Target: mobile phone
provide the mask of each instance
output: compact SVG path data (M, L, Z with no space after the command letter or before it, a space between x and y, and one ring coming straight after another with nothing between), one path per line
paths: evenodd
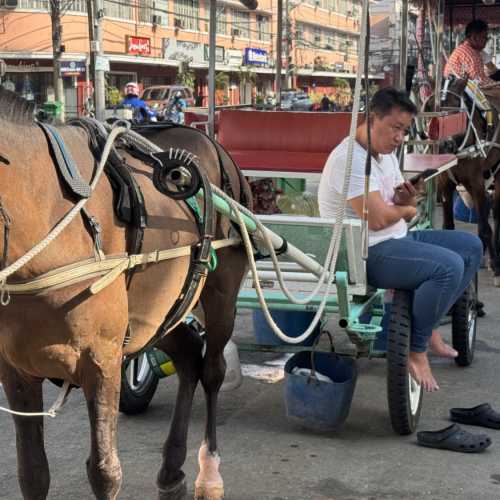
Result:
M438 171L440 170L429 168L410 178L409 180L412 185L415 185L422 179L426 182L437 175L438 175L442 172Z

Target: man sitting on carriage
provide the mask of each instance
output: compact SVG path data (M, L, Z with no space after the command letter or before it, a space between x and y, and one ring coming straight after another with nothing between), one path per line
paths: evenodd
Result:
M487 98L490 104L500 113L500 80L500 72L492 62L490 56L484 52L488 39L488 26L486 22L479 19L475 19L466 26L465 34L466 38L464 42L454 49L445 66L444 71L444 77L454 77L476 82L482 92Z
M416 192L409 181L405 182L401 174L398 161L393 152L402 144L417 110L405 92L390 88L384 88L375 93L371 100L370 127L371 138L369 147L367 122L358 125L352 154L352 167L347 194L346 216L352 218L363 218L365 200L368 208L369 248L366 266L368 283L376 288L406 290L411 294L412 316L409 367L411 374L427 391L436 391L439 387L432 374L427 355L428 346L439 355L446 357L457 357L457 352L445 343L435 329L441 319L462 294L478 271L483 252L481 240L474 235L460 231L447 231L433 230L408 232L407 222L416 215ZM343 201L343 188L349 145L348 137L329 156L321 177L318 194L321 217L334 217ZM369 191L366 201L364 196L365 174L365 165L368 149L371 153L372 169L369 181Z

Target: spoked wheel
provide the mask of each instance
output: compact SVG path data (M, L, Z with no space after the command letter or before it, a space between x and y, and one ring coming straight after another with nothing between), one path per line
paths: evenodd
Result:
M150 404L156 390L158 384L159 378L153 371L149 363L146 352L137 357L123 363L119 409L122 413L130 415L138 414L144 412Z
M421 412L423 391L421 385L416 382L409 373L408 364L409 360L411 325L410 298L407 292L396 290L391 305L388 332L387 371L387 383L388 403L392 427L396 433L403 435L412 434L416 429Z
M473 281L458 300L453 307L452 314L452 342L453 346L459 353L455 360L456 364L463 367L468 366L472 363L474 355L475 347L477 323L477 290L475 281Z

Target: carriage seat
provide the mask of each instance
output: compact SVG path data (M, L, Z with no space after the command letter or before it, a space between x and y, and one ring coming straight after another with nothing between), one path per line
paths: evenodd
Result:
M317 113L282 111L225 110L221 112L218 140L228 151L238 166L243 170L269 172L277 177L285 177L287 173L320 174L331 151L348 135L351 121L351 113Z

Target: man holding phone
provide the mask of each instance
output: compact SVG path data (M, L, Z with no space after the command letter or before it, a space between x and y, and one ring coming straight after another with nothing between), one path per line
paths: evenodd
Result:
M457 353L445 343L435 329L442 318L465 290L479 269L483 251L482 243L477 236L459 231L408 231L407 224L416 214L416 190L410 181L405 181L401 174L394 150L402 144L417 110L405 92L392 88L385 88L378 91L371 99L370 125L372 160L368 204L369 249L367 263L368 282L377 288L406 290L412 293L412 329L409 362L409 368L412 375L429 392L440 388L432 374L427 355L428 344L439 356L456 357ZM329 156L322 174L319 189L319 206L322 217L333 217L340 203L347 157L348 141L347 137ZM347 196L346 216L350 218L363 218L365 167L368 144L368 134L367 123L362 123L357 129L353 152L352 169Z

